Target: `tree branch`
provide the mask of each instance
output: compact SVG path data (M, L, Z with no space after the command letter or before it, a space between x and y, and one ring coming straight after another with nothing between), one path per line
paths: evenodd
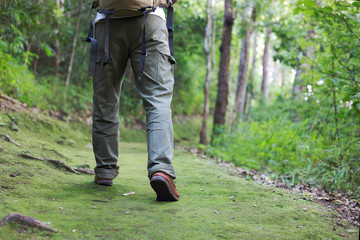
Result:
M352 34L359 40L360 40L359 36L352 30L348 22L345 17L341 17L344 22L345 22L347 27Z

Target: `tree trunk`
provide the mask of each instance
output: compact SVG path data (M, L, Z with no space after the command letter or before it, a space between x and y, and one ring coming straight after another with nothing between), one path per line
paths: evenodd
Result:
M12 4L12 0L9 0L7 5L6 9L8 12Z
M283 88L285 84L285 68L280 65L282 64L279 64L280 68L281 78L281 87Z
M61 41L57 40L55 42L55 69L54 76L57 77L59 73L59 69L61 58L61 53L60 42Z
M244 113L246 97L247 79L248 70L249 62L249 50L250 40L256 16L256 10L254 7L251 14L251 21L250 21L246 31L245 35L242 40L242 46L240 55L240 59L238 76L238 80L236 93L235 108L238 123L240 120L240 116Z
M265 42L264 52L263 57L262 66L263 64L263 73L261 90L262 94L266 100L267 97L268 99L268 90L269 72L269 68L270 44L270 39L272 32L271 27L268 27L266 31Z
M212 42L212 31L211 4L211 0L207 0L207 24L205 32L204 46L204 50L206 55L206 77L204 87L204 107L203 114L202 125L200 133L200 143L206 145L207 143L207 124L206 122L208 117L209 111L209 96L211 77L211 57L210 46Z
M54 76L57 77L59 73L59 68L61 60L61 47L60 42L57 38L54 45L55 49L55 67ZM56 0L57 6L63 13L64 9L63 6L64 0ZM58 26L55 27L58 29Z
M253 53L251 67L249 79L249 91L247 95L247 100L245 104L245 108L244 111L246 110L246 106L248 106L248 113L250 116L251 112L251 100L252 100L254 95L253 91L254 87L254 82L256 65L257 51L257 33L256 31L254 35L253 46Z
M341 141L339 131L337 112L336 95L336 89L334 83L333 79L332 78L331 84L332 83L333 102L334 111L335 125L336 126L335 133L335 142L337 138L340 148L341 146ZM332 64L333 71L335 68L335 64L333 59ZM332 76L334 79L334 74L332 74Z
M310 59L313 54L314 50L313 46L309 45L306 49L301 51L299 55L297 67L296 74L294 82L292 94L292 98L297 98L299 95L304 89L305 88L301 86L303 81L302 80L301 76L302 72L307 72L310 70L311 66L307 63L303 61L301 61L303 57ZM309 39L314 38L315 33L312 29L307 32L307 35Z
M213 134L218 135L216 130L218 126L223 126L225 123L225 118L228 100L228 91L229 87L228 80L228 74L230 57L230 53L232 32L233 22L234 22L230 0L225 0L224 22L222 38L222 44L220 48L221 54L219 70L218 81L218 91L217 98L214 115Z
M298 96L301 91L300 87L301 79L300 80L301 72L301 62L303 54L304 53L300 52L299 55L297 62L297 67L292 90L292 99L294 99Z
M37 49L37 56L35 60L34 61L33 67L34 75L37 76L38 62L40 56L41 50L41 46L39 45Z
M216 17L217 13L216 4L216 0L213 0L213 4L212 5L214 6L212 10L212 42L211 46L212 58L212 76L215 76L216 70L215 65L216 67L216 52L215 48L216 38Z
M72 70L73 63L75 55L77 40L78 33L79 29L81 16L82 0L79 1L79 5L78 7L79 11L75 28L75 31L73 41L72 50L69 65L66 79L65 84L65 100L66 98L66 90L69 84L71 74Z
M26 42L26 53L24 63L25 66L27 66L29 62L29 55L31 48L31 47L33 43L33 39L31 37L30 43Z

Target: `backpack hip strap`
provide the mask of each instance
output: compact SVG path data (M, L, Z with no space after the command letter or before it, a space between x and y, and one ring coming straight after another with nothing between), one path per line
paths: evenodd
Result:
M170 3L168 8L167 11L167 22L168 38L170 53L172 57L174 53L174 49L173 32L173 20L174 10L172 4L172 0L169 0Z

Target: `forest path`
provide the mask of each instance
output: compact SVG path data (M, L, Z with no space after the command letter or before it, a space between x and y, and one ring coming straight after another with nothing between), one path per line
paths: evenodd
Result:
M347 228L334 225L336 215L328 209L317 204L304 200L298 195L285 190L255 183L231 175L212 160L197 157L180 149L175 151L174 163L177 174L176 185L181 195L179 202L156 202L154 193L149 184L146 168L147 151L144 143L120 142L120 173L112 187L94 185L92 175L78 175L52 166L42 161L26 159L19 156L22 151L40 158L61 160L74 168L80 165L88 165L94 167L93 155L90 143L91 136L90 127L79 123L66 123L25 113L11 113L16 119L19 131L12 131L5 125L0 128L0 134L9 134L20 146L0 139L0 220L10 213L17 213L35 218L58 230L58 233L51 233L7 223L4 227L0 227L0 239L180 239L357 239L357 230L345 222L341 223ZM6 122L7 117L4 111L0 111L0 122ZM125 196L129 192L136 193Z

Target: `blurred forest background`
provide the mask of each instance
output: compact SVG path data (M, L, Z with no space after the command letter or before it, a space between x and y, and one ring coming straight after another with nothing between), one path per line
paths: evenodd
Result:
M208 154L234 163L239 166L262 171L291 187L299 183L320 187L330 191L346 192L355 195L360 193L360 1L346 0L272 0L268 1L252 0L179 0L175 5L175 75L176 82L172 107L175 119L185 119L199 123L195 138L199 148ZM90 0L0 0L0 92L46 112L58 112L62 117L90 115L92 107L92 80L87 74L90 45L81 41L87 35L90 18ZM125 125L131 126L140 119L144 120L144 112L132 78L132 72L129 67L125 77L121 99L120 117Z

